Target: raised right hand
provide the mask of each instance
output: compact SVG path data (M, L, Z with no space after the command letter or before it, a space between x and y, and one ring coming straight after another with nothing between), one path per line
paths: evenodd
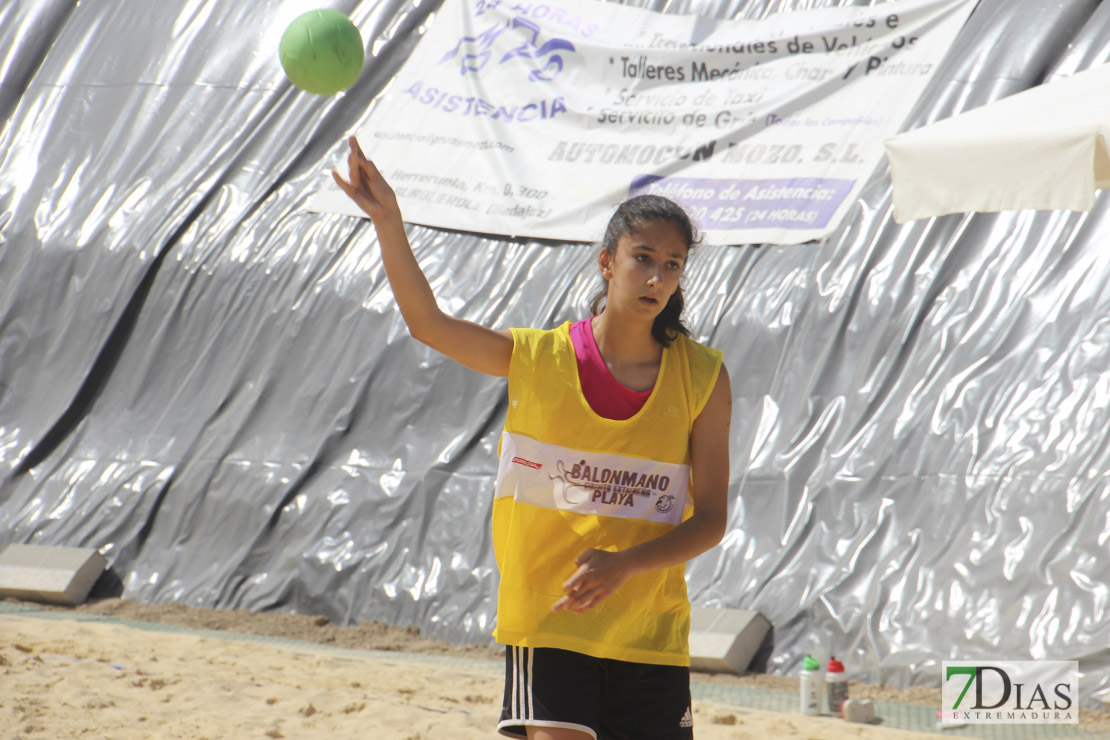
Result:
M504 377L508 374L514 342L511 332L494 330L470 321L447 315L441 310L410 246L395 193L377 168L363 153L353 135L349 140L349 182L333 170L332 174L338 186L372 219L377 235L385 272L403 317L413 337L469 368L487 374Z
M365 157L355 137L351 136L348 140L349 145L348 164L350 181L345 181L335 169L331 172L337 184L376 224L392 218L400 219L400 209L394 192L373 162Z

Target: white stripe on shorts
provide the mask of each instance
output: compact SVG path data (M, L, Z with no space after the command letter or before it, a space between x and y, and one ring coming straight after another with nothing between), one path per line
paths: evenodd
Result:
M527 705L528 719L533 719L535 715L533 704L533 693L532 689L533 673L534 649L530 648L523 648L527 653L528 662L527 671L527 698L528 700Z
M513 700L511 708L512 718L518 720L530 720L534 718L534 709L532 696L533 692L532 688L533 674L534 650L526 647L512 646L513 658L512 692Z
M525 673L525 667L524 660L527 649L519 646L513 646L513 700L512 714L514 719L530 719L525 713L526 698L531 676Z
M512 668L512 702L510 708L512 719L519 719L519 678L520 680L518 646L512 646L513 667Z

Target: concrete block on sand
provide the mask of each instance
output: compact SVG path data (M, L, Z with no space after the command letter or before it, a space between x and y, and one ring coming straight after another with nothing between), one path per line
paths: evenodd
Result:
M729 672L739 674L744 674L771 627L770 622L758 612L738 609L693 608L691 616L690 651L692 669L710 672Z
M107 568L107 561L96 549L72 547L10 544L0 554L0 598L10 597L22 600L42 602L74 606L83 602L94 584Z

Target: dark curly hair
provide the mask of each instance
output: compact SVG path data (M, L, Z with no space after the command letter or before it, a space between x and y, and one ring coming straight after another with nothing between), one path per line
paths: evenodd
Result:
M645 194L628 199L618 207L608 223L601 246L612 258L616 255L618 241L621 237L635 232L652 222L666 222L672 224L683 238L689 252L701 239L685 210L673 201L657 195ZM680 285L652 325L652 337L666 348L680 334L689 336L689 331L682 319L685 299ZM602 284L592 297L590 304L590 311L596 315L603 309L608 290L608 281L604 279Z

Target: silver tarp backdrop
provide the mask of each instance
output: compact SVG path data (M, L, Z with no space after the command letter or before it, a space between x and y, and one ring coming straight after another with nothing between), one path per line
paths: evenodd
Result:
M504 411L504 382L461 369L409 337L385 281L369 222L302 209L343 153L343 139L404 61L437 10L437 2L319 2L352 15L368 46L365 74L347 95L325 101L293 90L277 65L275 15L296 2L211 0L5 0L0 15L0 542L100 547L130 600L322 614L342 624L375 618L455 641L486 641L495 615L496 572L488 529L496 446ZM1102 199L1093 212L954 216L896 226L891 217L889 172L877 169L846 225L826 241L797 246L701 247L686 276L694 337L724 350L735 392L730 529L723 543L687 568L693 603L759 610L775 625L768 671L794 674L806 652L843 658L852 679L938 686L943 659L1079 659L1083 701L1110 687L1110 431L1110 209ZM1110 59L1110 7L1093 0L982 0L911 119L918 126ZM593 246L490 238L410 226L415 251L446 310L494 326L548 326L582 315L597 280ZM800 0L646 3L659 11L739 19L845 3Z

